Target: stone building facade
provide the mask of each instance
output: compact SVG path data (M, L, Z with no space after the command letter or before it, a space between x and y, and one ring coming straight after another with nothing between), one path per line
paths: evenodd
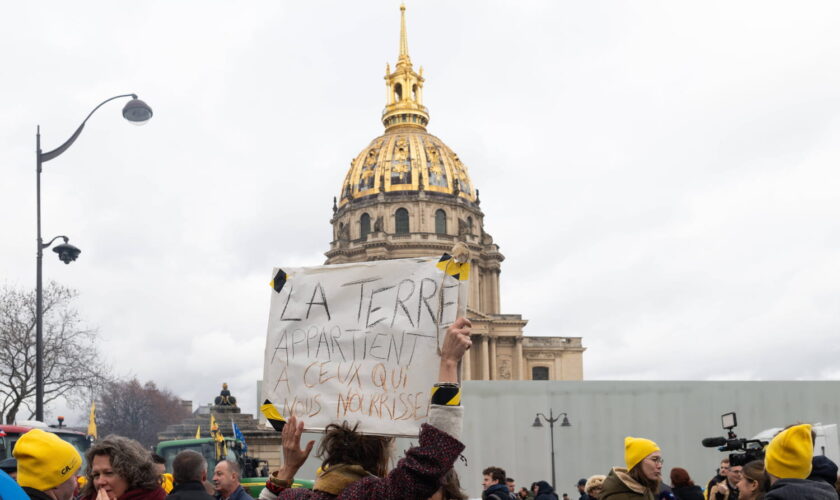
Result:
M478 189L472 183L466 165L443 141L427 132L429 113L423 102L424 70L415 71L409 56L405 20L405 9L402 5L399 55L395 69L385 66L386 105L380 118L386 130L352 160L340 192L333 204L333 240L326 254L328 264L442 255L460 241L467 245L472 254L467 313L473 324L473 348L463 362L463 379L468 380L579 380L583 378L582 355L585 349L579 337L527 337L522 334L527 321L517 314L501 314L499 274L504 257L485 226Z

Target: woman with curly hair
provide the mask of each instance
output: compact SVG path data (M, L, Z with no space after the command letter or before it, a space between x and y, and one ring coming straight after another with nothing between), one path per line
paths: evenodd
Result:
M327 425L317 456L322 459L321 468L312 490L291 488L295 475L313 449L314 441L309 441L302 449L301 439L305 424L292 415L282 430L284 464L279 470L273 472L260 496L260 500L376 500L388 499L411 500L426 500L431 499L460 500L465 497L457 482L457 476L450 472L455 461L465 447L459 439L461 433L463 409L460 405L460 388L458 384L458 364L471 344L470 336L471 322L465 318L458 318L447 330L441 348L438 381L432 395L428 423L422 424L419 437L419 445L410 448L394 469L387 471L392 451L393 438L364 434L346 422Z
M161 477L155 466L150 453L137 441L117 435L111 435L97 442L86 452L86 463L85 476L87 480L81 494L82 500L163 500L166 494L161 485Z

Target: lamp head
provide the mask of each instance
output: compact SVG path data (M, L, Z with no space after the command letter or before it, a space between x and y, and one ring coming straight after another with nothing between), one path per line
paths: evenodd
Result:
M78 248L65 242L54 247L53 251L57 253L60 260L66 264L76 260L81 252L82 251Z
M135 96L135 97L124 106L122 113L125 119L136 125L143 125L151 119L153 115L153 111L146 103Z
M538 414L536 417L535 415L535 419L532 425L534 427L543 427L543 425L540 419Z
M571 425L566 414L565 413L562 421L560 425L562 427L570 427Z

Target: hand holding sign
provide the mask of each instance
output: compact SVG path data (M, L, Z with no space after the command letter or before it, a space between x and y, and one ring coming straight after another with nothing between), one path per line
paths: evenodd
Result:
M278 473L278 479L289 481L290 485L296 473L306 460L311 452L315 443L314 439L308 442L305 449L301 449L301 437L304 427L304 422L297 420L295 416L292 416L284 427L282 433L283 465Z
M458 319L447 329L441 349L441 356L439 378L439 383L458 383L458 364L472 343L470 336L471 328L471 322L467 319L462 317Z

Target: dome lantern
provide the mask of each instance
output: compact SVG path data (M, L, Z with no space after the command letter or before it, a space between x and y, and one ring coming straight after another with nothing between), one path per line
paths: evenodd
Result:
M415 127L424 129L429 120L428 110L423 106L422 93L424 79L422 75L422 66L419 73L414 71L408 51L408 47L405 16L405 4L400 6L401 14L401 23L399 53L397 64L393 72L390 71L390 65L386 65L386 74L384 78L386 82L386 105L382 115L382 122L387 130L398 127Z

